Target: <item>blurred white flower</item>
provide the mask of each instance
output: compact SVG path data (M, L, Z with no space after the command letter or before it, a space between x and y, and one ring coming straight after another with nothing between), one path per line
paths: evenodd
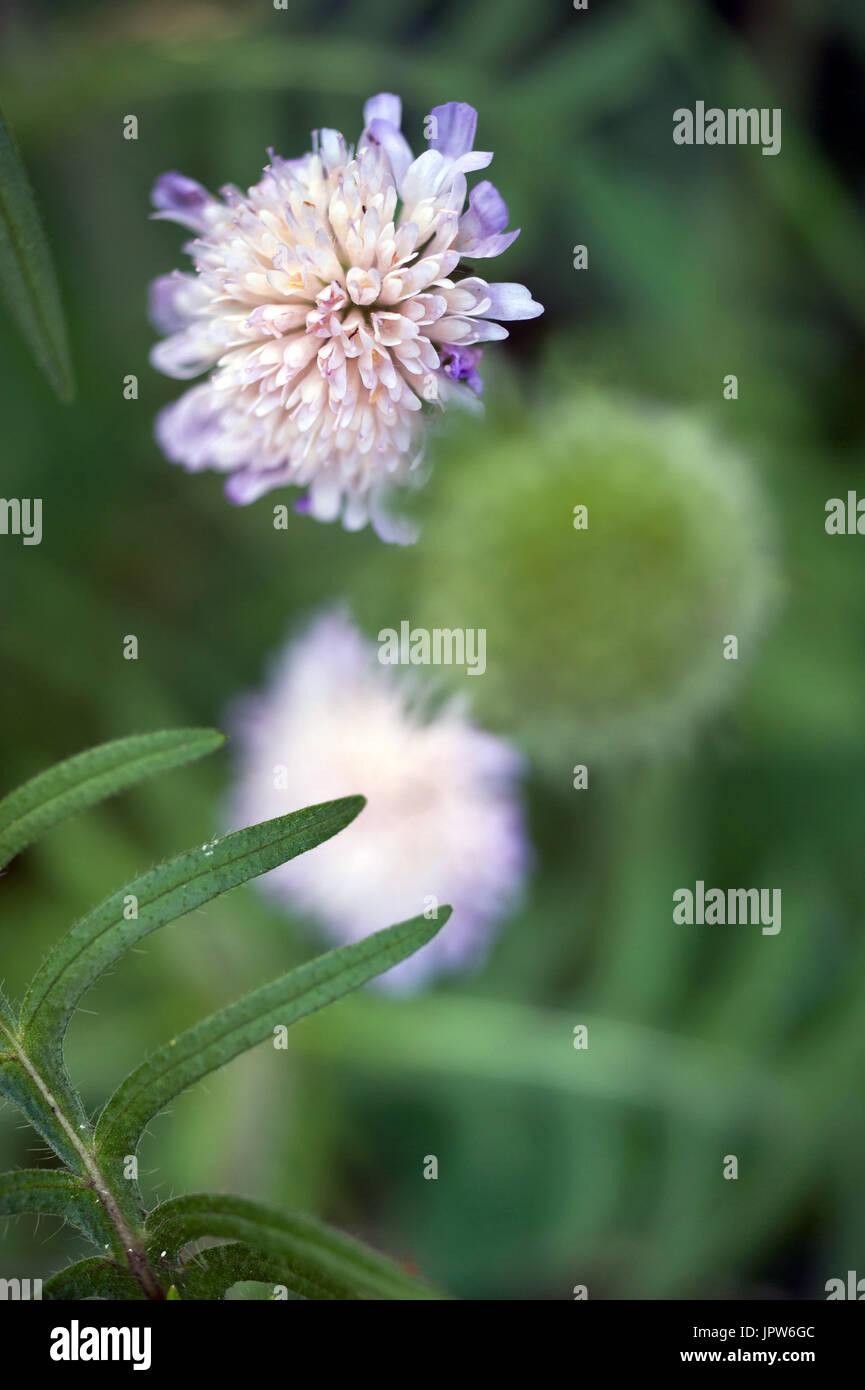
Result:
M313 152L288 162L273 154L260 182L244 194L232 186L222 190L222 201L180 173L163 174L153 190L157 216L177 221L198 234L188 246L197 274L164 276L151 287L151 314L157 329L170 335L152 351L153 365L171 377L186 378L217 369L158 417L157 436L168 458L191 470L214 469L229 473L227 495L244 504L285 483L309 489L298 508L355 531L370 519L383 539L405 542L415 538L411 527L387 514L393 488L422 482L423 406L442 407L454 398L476 403L480 343L508 336L497 320L532 318L543 311L521 284L491 284L459 267L462 260L498 256L519 233L504 233L508 209L494 186L485 180L472 189L466 211L466 173L489 165L492 154L472 151L478 114L467 104L449 103L430 112L430 146L416 160L400 130L401 101L383 93L367 102L357 152L334 130L313 131Z
M230 806L232 823L245 826L302 806L360 792L369 803L356 820L336 837L257 880L265 892L318 920L334 943L344 943L450 902L454 916L431 943L381 978L388 987L409 988L436 973L458 970L483 958L495 923L512 904L527 872L529 855L518 789L520 758L506 742L473 726L458 700L432 713L422 708L418 683L378 663L376 650L341 611L329 611L282 651L263 694L242 700L228 718L239 747L238 775Z

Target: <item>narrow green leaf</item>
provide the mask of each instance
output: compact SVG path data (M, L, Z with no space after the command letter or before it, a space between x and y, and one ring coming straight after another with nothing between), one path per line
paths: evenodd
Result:
M153 1247L174 1256L185 1243L204 1236L221 1236L244 1242L283 1264L321 1290L306 1297L417 1300L441 1299L443 1295L406 1273L399 1266L362 1243L308 1216L290 1213L244 1198L219 1194L191 1194L164 1202L150 1214L147 1224Z
M277 1260L238 1241L204 1249L190 1259L175 1279L182 1301L210 1301L222 1299L233 1285L247 1281L254 1281L272 1291L276 1286L284 1287L290 1300L311 1300L334 1299L336 1295L311 1282L290 1268L286 1262ZM160 1255L165 1246L154 1252Z
M447 921L451 908L442 907L436 921L418 917L326 953L236 1001L185 1032L160 1049L123 1081L107 1104L97 1124L96 1143L111 1172L120 1170L124 1156L135 1152L143 1129L172 1099L211 1072L273 1034L274 1027L288 1025L330 1003L391 967L427 943Z
M85 1170L77 1140L90 1137L91 1129L78 1094L62 1076L53 1094L26 1053L15 1028L0 1017L0 1093L22 1112L63 1163L82 1174Z
M24 165L9 127L0 114L0 292L36 360L60 398L67 403L74 397L74 383L66 329L54 265Z
M349 797L304 809L230 834L180 855L129 883L71 928L44 961L31 984L21 1009L21 1029L32 1051L57 1085L62 1064L61 1045L68 1021L84 993L129 948L161 926L192 911L222 893L302 853L334 835L352 821L365 804L363 797ZM129 916L133 904L138 916Z
M7 1029L13 1032L17 1029L18 1024L17 1009L7 997L0 985L0 1023L5 1024Z
M43 1300L78 1300L94 1298L124 1301L144 1301L144 1296L141 1287L130 1272L103 1258L92 1257L74 1263L45 1282L43 1289Z
M0 868L44 832L72 814L88 808L150 776L179 766L215 750L226 740L223 734L211 729L178 729L131 737L97 746L50 768L0 800Z
M114 1247L115 1239L113 1229L93 1188L74 1175L60 1170L30 1170L23 1169L0 1174L0 1217L28 1213L58 1215L74 1225L100 1247Z
M276 1301L274 1297L274 1286L266 1282L245 1280L235 1283L227 1288L223 1296L225 1301Z

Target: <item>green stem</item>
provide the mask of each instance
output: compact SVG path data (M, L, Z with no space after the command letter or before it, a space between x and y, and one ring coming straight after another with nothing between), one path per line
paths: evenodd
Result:
M166 1297L146 1257L142 1235L130 1226L90 1146L84 1142L75 1127L69 1120L42 1075L26 1053L18 1038L0 1018L0 1030L7 1038L20 1064L50 1110L80 1160L86 1177L96 1194L116 1235L118 1247L131 1272L141 1287L147 1299L160 1300Z

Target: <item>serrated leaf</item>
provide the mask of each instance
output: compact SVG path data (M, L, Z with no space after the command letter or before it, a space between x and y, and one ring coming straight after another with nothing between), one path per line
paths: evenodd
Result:
M413 1277L368 1246L308 1216L287 1212L247 1199L223 1194L192 1194L163 1202L148 1218L147 1226L153 1249L167 1250L170 1257L189 1241L206 1236L222 1236L245 1243L286 1266L319 1291L304 1295L315 1298L409 1300L439 1299L444 1296Z
M125 1301L142 1301L144 1297L141 1287L130 1272L104 1258L92 1257L74 1263L45 1282L42 1293L45 1300L78 1300L94 1298Z
M115 1245L114 1231L94 1190L75 1175L57 1170L29 1170L23 1169L0 1174L0 1217L28 1213L57 1215L75 1226L101 1248Z
M332 950L240 999L173 1039L127 1077L109 1100L97 1124L96 1143L109 1171L118 1171L124 1156L135 1152L144 1127L176 1096L231 1059L272 1035L274 1027L289 1024L329 1004L409 956L435 936L450 916L450 908L442 907L436 921L420 917L373 934L360 941Z
M74 382L66 328L54 266L27 174L10 129L0 114L0 292L31 351L59 397L67 403L74 397Z
M61 1047L68 1021L84 993L129 948L161 926L192 911L222 893L289 860L330 838L352 821L365 804L363 797L349 797L300 810L233 833L183 854L127 884L69 930L45 960L33 980L22 1005L20 1029L30 1049L58 1087L63 1081ZM137 902L137 917L127 918L131 897Z
M199 758L221 746L226 737L215 730L186 728L136 736L103 744L62 762L35 777L0 801L0 868L43 833L69 816L90 807L146 778Z

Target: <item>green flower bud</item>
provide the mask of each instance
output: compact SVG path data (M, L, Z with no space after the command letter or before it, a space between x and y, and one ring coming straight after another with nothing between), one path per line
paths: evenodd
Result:
M517 734L538 758L560 771L563 758L638 752L674 742L732 694L739 670L751 660L778 587L771 520L753 474L743 461L690 416L588 392L516 423L511 415L506 432L470 430L456 455L440 462L435 502L419 547L414 623L425 627L486 628L486 673L474 679L459 678L479 716Z

